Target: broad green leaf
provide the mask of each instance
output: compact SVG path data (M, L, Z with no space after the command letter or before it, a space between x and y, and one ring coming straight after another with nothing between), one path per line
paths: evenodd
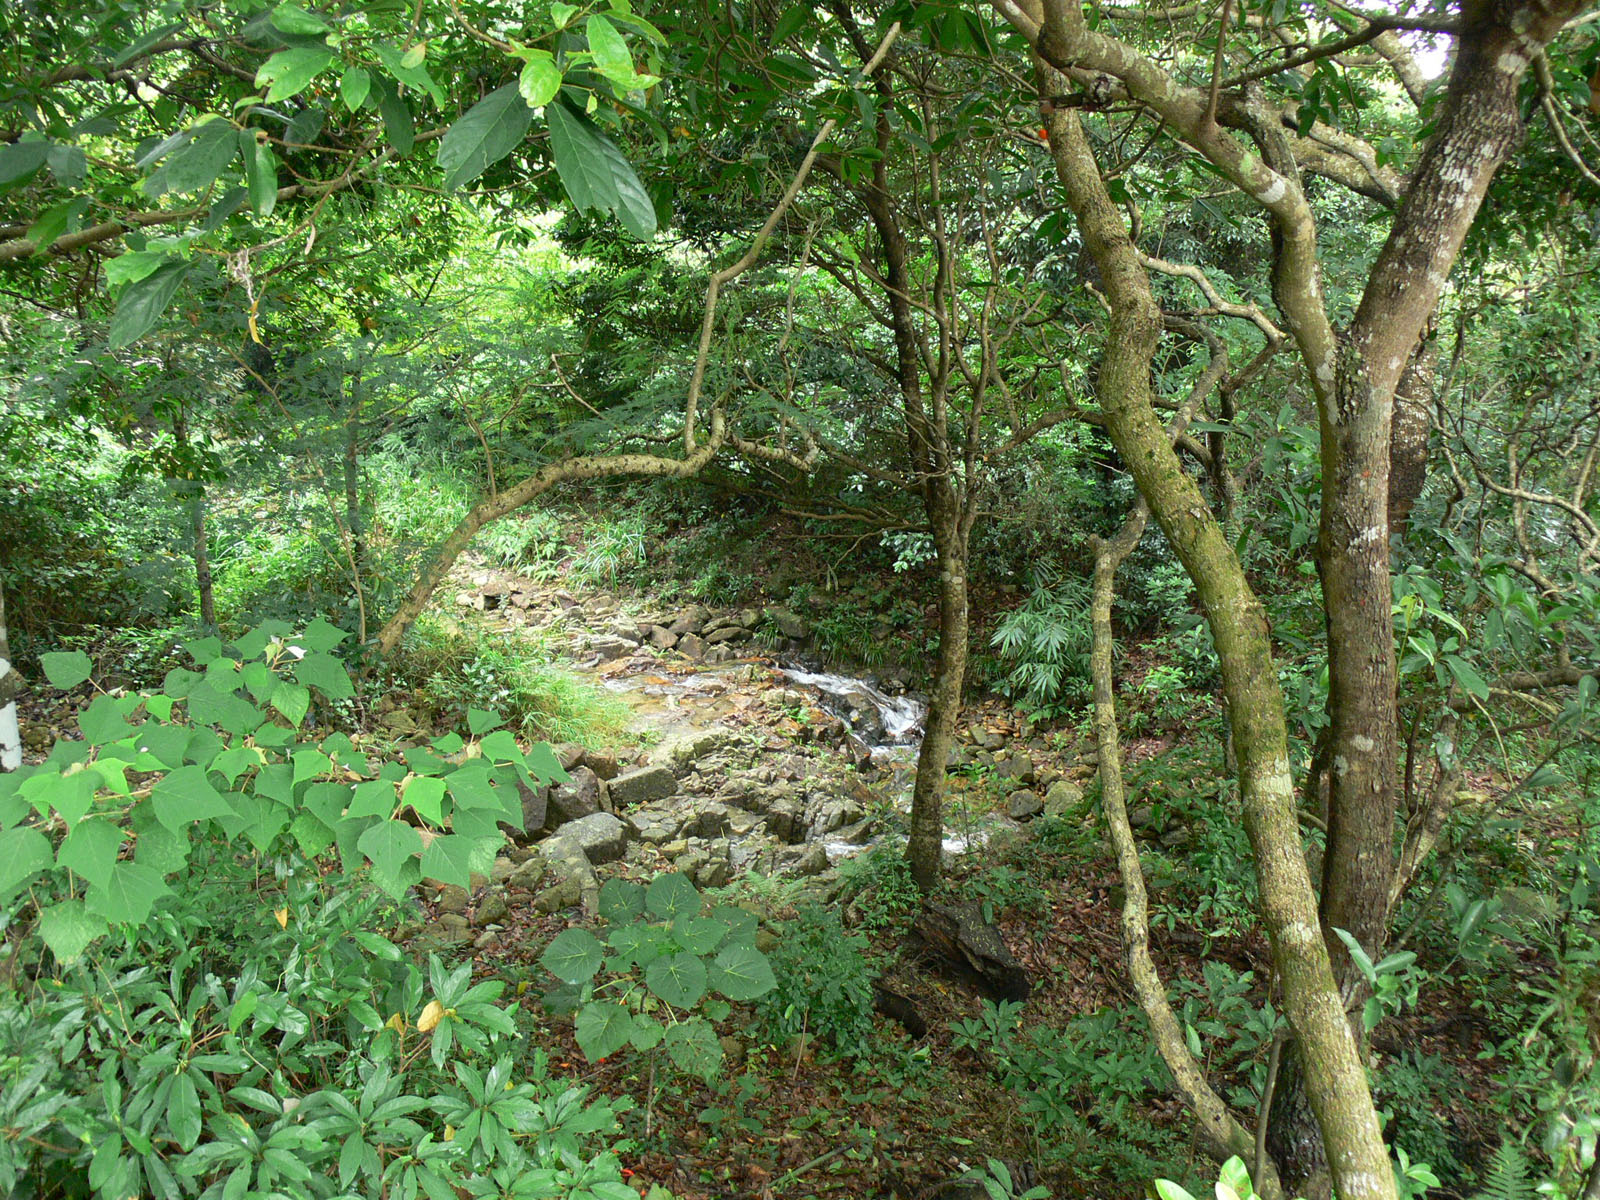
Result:
M467 717L469 733L475 737L479 737L501 725L503 721L499 714L492 711L469 707Z
M446 787L445 780L426 776L415 776L407 783L402 792L402 801L413 808L419 816L436 826L443 823L442 800Z
M243 162L251 207L257 216L268 217L276 206L278 191L278 161L270 145L265 140L258 140L255 129L246 129L239 132L240 153Z
M600 888L598 899L599 916L618 925L644 915L644 889L637 883L616 876L607 880Z
M552 0L550 7L551 16L556 29L565 28L570 22L572 18L579 10L577 6L565 3L560 0Z
M1344 929L1335 927L1333 931L1344 944L1353 961L1369 983L1376 984L1376 971L1373 962L1356 937Z
M59 238L79 224L79 219L88 206L88 199L83 196L47 208L28 228L24 236L34 244L34 253L44 253Z
M715 1033L708 1023L698 1018L691 1019L668 1028L664 1040L670 1058L681 1071L709 1080L715 1076L720 1067L723 1052Z
M443 835L433 839L423 851L419 867L425 877L465 887L469 885L472 870L481 857L474 839L453 835Z
M666 873L654 878L646 892L646 907L649 913L659 919L670 921L684 915L697 915L702 905L702 896L686 876L676 873Z
M596 1062L617 1052L629 1044L634 1028L634 1018L626 1006L617 1002L595 1001L584 1005L578 1013L575 1023L575 1036L580 1048L590 1062Z
M333 769L332 759L317 749L305 749L294 752L291 757L293 765L293 783L297 784L327 773Z
M302 47L282 50L276 53L263 64L256 76L255 87L268 86L265 103L273 104L298 94L335 61L335 53L324 47Z
M593 210L614 214L634 237L646 241L656 233L655 207L625 156L590 120L570 110L558 99L544 109L558 174L571 201L580 212Z
M765 956L753 947L743 944L730 946L721 951L713 961L710 979L711 985L730 1000L745 1001L757 998L776 986L776 981L769 963Z
M24 781L18 792L43 816L53 811L70 826L74 825L88 812L100 782L100 776L93 771L75 770L60 772L47 770Z
M331 652L350 637L349 633L319 616L297 634L286 639L287 644L301 648L308 652L323 653Z
M1249 1196L1253 1194L1250 1176L1242 1158L1233 1156L1223 1164L1219 1173L1219 1182L1231 1188L1240 1196Z
M304 719L310 707L310 692L305 686L288 681L283 679L274 691L272 697L272 707L285 717L293 726L298 727Z
M665 1030L659 1021L638 1015L634 1021L634 1027L629 1041L633 1048L642 1052L652 1049L662 1041Z
M114 289L147 277L166 264L176 261L165 253L147 250L126 252L108 260L104 266L108 286ZM63 657L47 655L43 658Z
M447 782L458 812L464 808L485 808L498 810L504 808L501 798L492 781L487 766L477 760L466 764L449 776Z
M537 777L541 783L571 783L571 777L561 765L553 749L547 743L532 743L525 757L526 764L531 773Z
M192 1078L185 1072L176 1076L168 1102L167 1121L178 1147L185 1152L192 1150L198 1141L201 1131L201 1111L198 1093Z
M715 917L683 916L674 921L672 927L673 938L686 950L697 955L708 954L715 950L729 932L729 927L726 922Z
M105 933L108 927L105 920L90 913L82 900L70 899L40 910L39 927L40 936L59 962L67 966L77 960L94 940Z
M626 89L636 74L631 54L624 39L611 22L601 15L593 14L587 19L586 28L590 49L597 69L611 81Z
M315 859L329 848L335 840L335 832L323 819L308 811L303 811L288 825L288 832L294 839L302 854L308 859Z
M1194 1196L1181 1186L1171 1181L1163 1179L1157 1179L1154 1184L1158 1197L1162 1200L1197 1200Z
M423 56L417 56L414 61L408 61L411 57L411 49L404 53L385 43L374 43L373 48L386 69L394 79L410 87L428 93L437 105L444 105L444 93L422 64Z
M18 887L32 879L39 872L49 869L53 862L50 842L41 832L28 826L0 831L0 898L9 897Z
M568 929L554 938L541 957L540 962L565 984L582 984L593 977L599 969L603 958L603 948L593 934L581 929Z
M170 193L188 194L200 192L210 187L236 154L237 142L234 128L227 120L213 119L190 130L186 142L171 152L145 182L144 189L148 195L157 198Z
M57 865L75 872L89 883L103 887L109 883L111 871L117 860L124 838L124 832L110 820L98 818L88 818L79 821L61 844L56 856Z
M379 112L384 125L385 133L397 156L404 157L410 154L415 142L415 122L409 107L392 83L386 80L374 81L374 87L377 92Z
M422 65L427 55L427 43L424 41L413 44L402 54L400 62L405 69L414 69Z
M1488 683L1471 665L1457 655L1444 655L1444 662L1458 685L1465 691L1480 700L1488 700L1490 692Z
M124 348L140 338L152 328L170 303L178 288L190 270L190 264L174 261L163 266L148 276L126 286L118 298L117 308L111 322L108 343L112 350Z
M270 17L271 24L282 32L294 35L313 36L330 32L332 28L325 19L298 6L288 3L283 3L278 5Z
M1522 783L1522 787L1530 790L1560 785L1566 779L1553 764L1545 763L1536 768Z
M348 111L354 112L360 109L368 97L371 87L371 75L362 67L354 67L347 70L341 78L339 87L341 100Z
M46 677L53 687L64 690L72 688L90 678L94 665L87 654L81 651L44 653L40 657L40 663ZM115 264L119 259L112 259L106 268L109 276L111 264Z
M652 993L668 1003L680 1009L691 1009L706 993L707 973L705 965L698 956L690 953L680 953L656 959L646 970L646 983Z
M208 780L204 769L196 765L189 765L171 772L152 788L151 800L155 814L163 826L174 832L183 831L190 823L237 815L234 809L217 789Z
M129 735L131 729L123 714L122 707L114 697L102 695L97 697L78 715L78 723L88 744L101 747Z
M48 159L52 143L41 139L0 144L0 187L21 182L44 166Z
M373 864L375 877L387 893L397 894L404 889L407 863L415 859L422 851L422 838L415 828L401 821L385 820L375 825L362 834L357 843L358 850Z
M519 93L530 108L541 108L553 100L561 86L563 77L552 56L542 51L533 53L525 63L519 75L518 84Z
M172 891L154 870L136 862L121 861L115 864L106 885L90 887L86 895L86 903L90 913L104 918L112 924L144 925L156 901Z
M505 157L523 141L531 124L533 113L521 96L516 85L506 85L491 93L456 121L441 139L437 163L445 175L445 189L455 189L475 179L494 163Z
M387 819L393 816L397 803L395 786L392 781L380 779L360 782L354 787L351 799L345 813L346 819L377 816Z

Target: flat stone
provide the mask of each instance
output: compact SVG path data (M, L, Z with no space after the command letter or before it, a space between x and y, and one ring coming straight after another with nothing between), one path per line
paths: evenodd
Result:
M563 770L570 772L585 759L585 750L581 745L571 742L565 742L554 747L554 752Z
M703 641L709 646L715 646L750 637L749 631L740 626L724 626L706 634Z
M607 750L591 750L586 753L586 762L588 766L601 780L606 781L614 779L620 772L619 760L614 752Z
M446 942L457 943L467 941L470 935L470 926L465 916L454 913L446 913L424 931L425 934L432 933L441 940Z
M632 653L637 647L637 643L613 636L602 636L588 639L588 650L597 655L603 661L613 661Z
M766 618L784 637L796 640L803 640L809 637L811 632L810 627L804 619L787 607L779 605L767 606L765 613Z
M676 794L678 790L677 779L667 767L649 767L620 774L610 781L609 792L612 803L618 809L631 808Z
M550 862L557 843L561 844L559 857L570 857L567 847L576 848L590 864L599 865L622 857L627 843L627 827L616 817L607 813L597 812L562 825L555 836L541 846L541 852Z
M508 856L500 856L495 859L490 872L490 880L492 884L504 884L516 870L517 865Z

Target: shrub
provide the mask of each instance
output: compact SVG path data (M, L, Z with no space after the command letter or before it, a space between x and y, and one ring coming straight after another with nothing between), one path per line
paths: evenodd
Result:
M770 1034L779 1039L807 1033L830 1044L843 1056L867 1057L873 1026L873 975L864 956L868 944L864 936L847 934L835 912L808 904L782 929L780 940L770 955L777 984L762 1000L759 1007Z
M1032 570L1030 594L1021 606L1006 615L996 629L991 642L1008 671L998 688L1002 693L1035 709L1035 715L1056 716L1087 699L1090 683L1090 654L1093 640L1089 614L1090 586L1084 579L1060 575L1042 563Z

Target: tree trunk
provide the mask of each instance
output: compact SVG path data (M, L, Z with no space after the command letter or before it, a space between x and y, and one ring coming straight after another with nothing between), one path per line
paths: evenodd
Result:
M193 551L201 625L205 632L214 633L217 629L212 570L209 561L209 539L207 519L207 499L204 483L194 482L189 504L193 537Z
M1289 766L1287 730L1265 616L1223 532L1194 481L1184 471L1154 410L1150 389L1150 365L1161 331L1161 316L1122 220L1108 194L1075 111L1057 109L1049 113L1050 147L1065 194L1103 278L1112 314L1098 390L1109 434L1156 519L1198 589L1217 648L1240 775L1241 805L1255 860L1262 910L1282 986L1284 1011L1306 1057L1308 1090L1339 1193L1345 1200L1392 1199L1398 1194L1359 1049L1349 1024L1320 931L1316 901L1304 857Z
M15 697L21 686L21 679L11 666L4 600L3 586L0 586L0 771L13 771L22 765L22 745Z
M355 587L361 588L361 576L366 566L365 523L361 495L361 477L359 447L362 407L362 385L360 372L356 371L352 380L350 410L347 418L343 468L346 520L352 547L353 569L356 573Z
M958 555L939 554L939 608L940 630L936 675L929 700L924 735L917 761L907 858L917 884L926 891L936 885L940 876L943 838L942 802L948 761L962 707L968 648L969 620L965 546ZM959 535L950 530L940 541L955 540Z

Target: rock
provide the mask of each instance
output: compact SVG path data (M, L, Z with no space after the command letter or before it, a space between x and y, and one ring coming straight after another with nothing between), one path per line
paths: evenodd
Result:
M563 828L569 823L600 812L603 786L597 775L585 766L569 769L572 782L552 786L549 791L545 826L553 831Z
M480 950L491 949L498 944L499 938L498 931L488 930L482 933L475 939L473 944L475 949Z
M580 764L585 758L585 751L583 747L574 742L564 742L552 748L563 770L570 772Z
M468 907L470 898L466 889L458 885L445 885L440 891L437 902L441 912L449 914L464 914Z
M627 827L616 817L607 813L597 812L562 825L558 833L540 848L549 861L552 850L559 850L561 858L570 857L565 847L575 847L592 865L599 865L622 857L627 841Z
M675 615L667 625L667 631L678 637L700 634L703 628L707 613L702 606L694 605Z
M696 807L689 820L683 827L686 832L695 836L706 837L716 837L729 831L730 827L730 810L724 805L714 801L706 801Z
M992 732L980 725L974 725L969 728L968 732L970 742L987 751L993 751L1001 749L1004 745L1004 739L998 734Z
M1011 754L1000 766L1001 775L1025 784L1031 784L1036 780L1035 765L1032 759L1027 753L1018 751Z
M416 732L417 728L416 720L409 711L401 709L386 715L381 722L382 726L390 733L394 735L406 735Z
M705 661L713 664L736 661L740 656L739 651L730 644L710 646L705 655Z
M670 769L663 767L650 767L620 774L610 781L609 792L612 803L618 809L631 808L677 794L679 784Z
M495 859L491 869L490 880L492 884L504 884L515 871L517 866L509 857L500 856Z
M812 877L823 873L828 870L831 864L825 848L821 843L812 843L801 852L787 868L793 875L801 877Z
M629 619L619 619L608 624L605 628L605 632L616 637L621 638L636 644L643 640L643 632L637 623Z
M748 630L738 626L724 626L706 634L703 641L709 646L715 646L734 641L748 638L750 634Z
M804 815L795 801L785 798L772 804L765 814L764 824L767 832L783 843L792 844L799 842L804 835L805 829Z
M587 647L590 652L596 654L601 661L611 661L630 655L637 647L637 643L613 636L602 636L589 638Z
M425 936L430 934L447 943L459 943L468 940L470 933L470 926L465 916L454 913L446 913L424 931Z
M865 816L865 811L859 803L850 799L834 799L825 802L820 806L811 822L810 829L813 837L831 833L860 820Z
M587 764L602 781L609 781L615 778L620 771L619 761L615 753L608 750L589 750L586 755Z
M503 891L497 889L486 894L477 906L474 915L474 923L479 927L503 923L509 915L509 904Z
M534 856L515 868L507 877L505 881L508 886L530 891L537 890L543 881L547 867L546 861L541 856Z
M1129 810L1127 814L1130 826L1136 830L1148 829L1154 826L1155 822L1153 805L1145 804L1140 804Z
M732 1034L721 1037L720 1042L725 1060L730 1069L737 1069L744 1064L747 1052L744 1039Z
M529 835L535 834L545 827L548 816L548 799L550 790L548 786L532 789L520 780L515 783L521 800L523 823L522 833Z
M767 606L765 613L766 618L786 639L803 640L809 637L811 632L809 625L803 618L786 607L779 605Z
M1074 814L1082 803L1084 798L1083 788L1070 780L1060 779L1050 785L1043 802L1043 810L1046 817L1061 818Z
M1024 789L1012 793L1008 798L1008 814L1012 819L1020 821L1028 820L1044 811L1044 804L1035 792Z
M680 635L676 644L676 649L690 659L698 660L703 656L705 649L705 641L694 633L686 633Z
M678 643L678 635L660 626L653 626L648 632L648 640L652 646L663 650L672 648Z
M560 910L575 906L581 902L583 895L581 883L575 876L542 891L534 899L533 906L539 913L548 915Z

